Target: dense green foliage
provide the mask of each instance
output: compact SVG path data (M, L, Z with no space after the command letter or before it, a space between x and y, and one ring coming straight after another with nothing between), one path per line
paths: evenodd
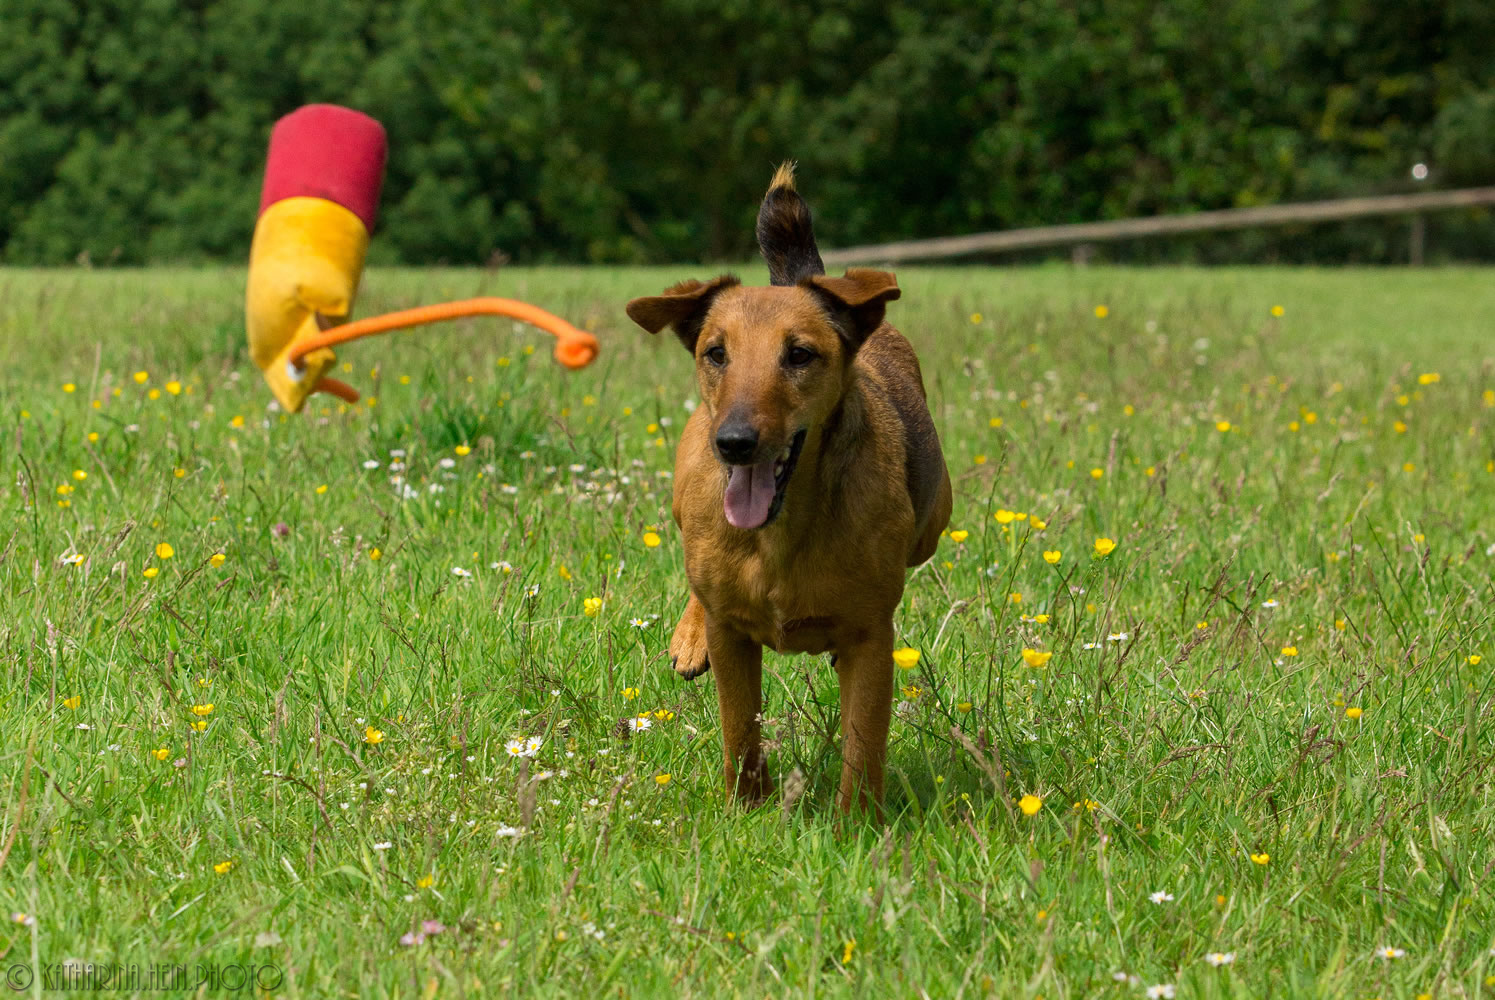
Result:
M312 100L350 104L381 118L393 148L376 260L413 262L519 260L658 261L745 256L753 210L773 163L798 157L828 245L1404 189L1412 162L1431 162L1434 182L1494 182L1495 6L1484 0L1392 5L1374 0L1032 0L800 3L783 0L670 0L621 8L598 0L439 0L394 4L371 0L6 0L0 9L0 257L13 263L126 262L242 257L248 247L267 132L275 117ZM1387 261L1405 254L1405 225L1386 221L1124 248L1128 255ZM1443 255L1495 256L1489 217L1440 217L1430 247Z
M370 272L363 302L370 312L476 292L531 296L598 330L603 356L576 374L550 363L538 336L499 324L441 327L348 346L341 375L375 397L351 408L319 396L299 418L275 412L238 334L239 271L0 272L0 342L31 362L0 387L0 963L257 962L279 967L276 997L932 997L1144 1000L1146 986L1176 985L1179 999L1490 997L1493 896L1495 381L1488 334L1495 292L1488 270L908 269L890 314L918 348L956 493L951 532L910 579L894 625L921 660L899 674L886 825L833 815L839 760L836 675L826 656L767 656L765 718L780 786L797 767L808 786L750 813L724 804L715 674L685 683L670 670L665 644L687 593L667 474L694 389L690 359L669 334L651 338L629 325L618 304L678 277L677 269ZM533 759L510 757L514 738L541 742ZM1023 648L1053 653L1042 667L1025 666Z

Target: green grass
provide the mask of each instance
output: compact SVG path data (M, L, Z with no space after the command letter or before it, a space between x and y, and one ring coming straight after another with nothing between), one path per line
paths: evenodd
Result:
M835 677L824 658L768 656L767 724L775 772L803 771L805 794L749 813L723 804L714 681L679 682L664 652L686 590L666 475L693 390L689 359L671 338L651 339L625 321L622 303L704 269L371 272L360 314L482 292L526 297L596 329L605 352L594 368L571 375L551 364L544 336L489 322L409 333L347 347L351 381L378 400L349 409L319 396L302 418L276 414L242 344L242 272L0 272L0 337L10 362L0 382L0 851L0 908L36 918L0 927L0 965L78 961L270 963L284 971L275 995L1140 996L1149 984L1175 983L1180 997L1486 995L1492 939L1491 673L1495 275L1488 271L906 270L891 317L919 349L956 490L953 538L910 579L896 629L921 654L893 726L887 825L836 819ZM407 450L409 500L389 485L394 448ZM623 721L642 710L675 713L629 739ZM544 740L528 763L504 751L516 735ZM426 919L446 926L417 946L399 941ZM1042 670L1023 665L1025 646L1054 652ZM207 731L191 734L192 706L210 704ZM1014 804L1025 793L1044 799L1031 819Z

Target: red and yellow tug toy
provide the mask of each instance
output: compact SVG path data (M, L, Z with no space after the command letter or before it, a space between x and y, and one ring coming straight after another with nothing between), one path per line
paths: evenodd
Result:
M282 118L272 130L258 220L252 242L246 298L246 326L251 355L280 404L291 412L299 411L310 394L325 390L353 403L360 397L355 389L325 374L336 361L333 345L392 330L471 315L507 316L536 326L556 336L555 359L573 370L594 361L599 349L596 338L543 309L511 299L486 297L439 304L349 322L375 220L387 151L384 128L368 115L335 105L308 105Z

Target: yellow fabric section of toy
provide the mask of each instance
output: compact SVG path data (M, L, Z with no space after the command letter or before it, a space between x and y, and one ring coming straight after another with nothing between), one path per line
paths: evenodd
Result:
M362 274L369 235L359 218L345 207L318 197L290 197L272 204L260 216L253 236L246 296L246 325L251 357L263 373L277 400L290 412L298 411L336 360L331 348L308 353L299 369L288 360L293 344L320 331L319 319L344 320L350 314Z

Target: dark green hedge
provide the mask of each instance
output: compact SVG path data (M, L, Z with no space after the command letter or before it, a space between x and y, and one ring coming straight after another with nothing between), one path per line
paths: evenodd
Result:
M13 263L186 261L242 258L248 249L268 128L277 116L312 100L350 104L383 120L393 145L375 259L386 262L654 261L746 256L755 205L775 162L796 157L826 245L1408 189L1414 161L1434 167L1428 184L1495 183L1495 3L1483 0L1391 4L1378 0L974 0L798 2L786 0L666 0L632 5L594 0L5 0L0 5L0 259ZM1402 222L1226 236L1106 251L1139 257L1394 261L1405 252ZM1434 223L1432 253L1495 259L1495 220L1469 213Z

